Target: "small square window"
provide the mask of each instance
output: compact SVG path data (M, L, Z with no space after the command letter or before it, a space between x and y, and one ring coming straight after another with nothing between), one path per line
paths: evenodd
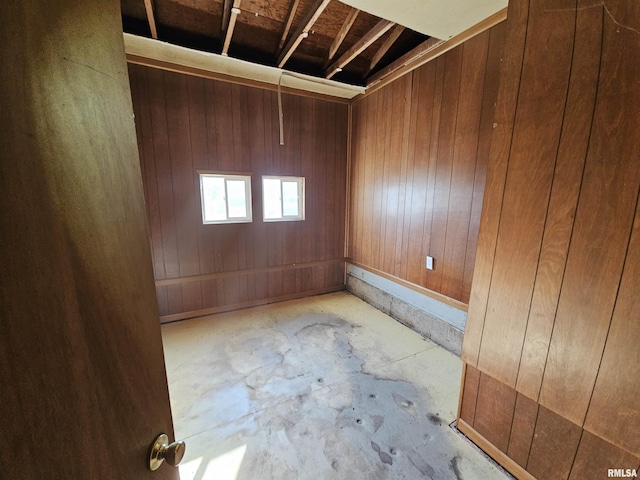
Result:
M200 183L203 224L240 223L248 223L252 221L251 195L251 177L247 175L239 175L208 173L200 173Z
M263 176L263 219L265 222L284 221L295 221L304 220L305 216L304 183L304 177L295 177Z

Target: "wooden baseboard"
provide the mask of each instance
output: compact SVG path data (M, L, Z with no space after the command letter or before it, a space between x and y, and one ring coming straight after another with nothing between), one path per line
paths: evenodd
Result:
M481 449L519 480L535 480L537 479L528 472L495 446L488 440L476 431L462 419L458 417L456 422L457 428Z
M463 311L468 312L468 305L460 301L408 281L377 269L358 262L350 258L346 258L346 262L374 274L399 284L410 289L439 301Z
M345 284L331 287L274 297L267 298L245 302L219 306L198 310L168 315L160 316L160 323L163 324L191 318L243 309L247 308L290 300L340 291L345 290Z

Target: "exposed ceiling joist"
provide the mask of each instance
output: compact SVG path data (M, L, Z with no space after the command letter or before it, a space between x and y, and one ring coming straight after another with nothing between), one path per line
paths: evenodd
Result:
M278 57L277 66L281 68L293 53L302 40L308 36L309 30L320 16L331 0L316 0L316 1L296 31L291 37Z
M289 32L298 7L301 0L293 0L291 5L287 19L278 48L278 51L282 49L284 45Z
M329 50L328 58L325 67L326 68L334 57L344 40L356 19L360 11L359 9L352 8L345 20L337 35L332 44Z
M152 0L144 0L145 9L151 33L152 39L158 39L157 29L153 9Z
M326 78L329 79L339 72L342 68L356 57L394 26L396 23L386 20L381 20L368 32L327 69L325 73Z
M373 70L375 67L388 51L391 47L396 41L405 29L405 27L400 25L396 25L393 29L390 34L375 54L371 60L369 68L369 72Z
M228 55L228 51L235 26L237 17L241 13L240 8L241 0L234 0L233 5L230 12L229 20L225 36L225 38L221 54L224 56Z

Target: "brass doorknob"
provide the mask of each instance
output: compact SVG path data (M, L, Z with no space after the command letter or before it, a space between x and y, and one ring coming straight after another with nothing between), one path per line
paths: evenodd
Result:
M168 436L165 434L160 434L154 441L151 447L149 455L149 467L151 471L155 471L161 466L164 461L173 466L177 466L184 456L186 446L184 441L176 441L172 443L168 444Z

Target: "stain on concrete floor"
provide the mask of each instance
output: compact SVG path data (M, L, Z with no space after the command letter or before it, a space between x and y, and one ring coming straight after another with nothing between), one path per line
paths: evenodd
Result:
M176 437L187 441L187 452L181 472L182 480L229 479L380 479L486 480L507 478L447 426L455 419L461 368L460 360L348 293L338 293L181 322L162 327Z

